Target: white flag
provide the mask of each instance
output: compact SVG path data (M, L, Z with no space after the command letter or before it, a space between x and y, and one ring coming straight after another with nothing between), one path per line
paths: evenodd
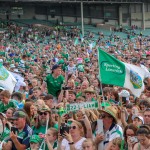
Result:
M0 65L0 86L1 86L6 90L8 90L11 94L13 91L17 81L16 80L8 70L1 64Z

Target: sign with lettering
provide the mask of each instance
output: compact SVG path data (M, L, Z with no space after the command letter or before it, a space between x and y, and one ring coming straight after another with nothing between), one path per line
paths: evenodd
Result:
M90 101L92 102L88 102L76 103L68 104L66 107L67 112L74 111L78 110L82 108L89 109L97 109L98 107L98 102L96 101Z

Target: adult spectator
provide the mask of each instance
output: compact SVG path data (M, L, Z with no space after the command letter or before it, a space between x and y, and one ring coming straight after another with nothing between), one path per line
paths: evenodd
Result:
M139 142L136 144L135 145L133 149L132 148L128 150L139 150L137 149L142 150L149 150L150 148L150 131L149 127L146 126L142 126L138 129L137 133L137 137Z
M82 149L82 145L83 141L87 138L84 137L84 132L83 127L81 123L77 121L72 121L70 128L69 133L65 132L63 140L62 141L62 137L60 135L59 137L58 146L58 150L67 150L78 149Z
M38 110L38 116L35 126L33 126L33 133L37 135L40 135L41 138L45 133L46 131L46 125L48 120L48 127L51 128L49 127L53 127L57 129L58 129L58 124L55 122L53 120L51 116L51 112L49 107L46 105L44 106Z
M144 112L144 124L146 125L150 125L150 108L147 108Z
M132 147L133 148L135 143L137 142L135 141L131 141L132 136L133 138L136 137L136 133L138 129L138 127L132 124L130 124L126 126L124 130L124 138L125 142L124 147L125 150L129 149L129 147Z
M117 118L117 111L114 106L109 106L104 110L100 110L101 113L100 118L103 120L104 134L100 133L102 134L97 134L95 141L98 144L103 141L104 146L105 150L107 148L109 149L112 143L112 140L118 137L124 138L123 137L123 133L122 129L117 123L118 119Z
M32 130L29 125L28 125L26 121L27 119L27 115L22 111L16 111L13 115L12 119L14 120L14 126L16 127L16 131L14 134L13 130L10 134L10 139L6 144L5 143L3 147L4 149L8 149L10 148L12 150L24 150L28 148L29 147L29 143L30 137L32 134Z
M1 102L0 103L0 112L6 113L5 112L10 108L16 108L16 106L14 102L10 99L11 97L11 95L9 91L7 90L5 90L1 92L0 95Z

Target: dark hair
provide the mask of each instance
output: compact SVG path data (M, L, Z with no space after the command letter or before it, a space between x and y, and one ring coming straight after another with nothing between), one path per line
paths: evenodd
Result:
M150 107L150 103L146 100L141 100L139 106L142 105L143 105L148 108Z
M42 99L45 100L53 99L53 96L51 94L48 94Z
M150 108L148 108L143 112L150 111Z
M143 126L139 126L141 127L137 130L137 135L142 134L143 134L148 138L150 138L150 128L148 126L144 125Z
M135 134L135 136L138 129L135 125L131 124L130 124L126 126L124 130L124 137L126 142L127 142L127 138L126 133L127 129L129 129L133 130L133 131Z
M118 103L119 99L119 95L117 91L112 91L112 96L113 94L115 98L115 102L116 100Z
M22 101L23 97L23 96L20 92L16 92L12 94L11 98L15 97L14 96L18 97L19 101Z

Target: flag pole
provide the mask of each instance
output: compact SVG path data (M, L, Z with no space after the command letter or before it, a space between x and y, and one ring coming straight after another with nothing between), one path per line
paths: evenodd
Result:
M102 95L104 106L104 110L105 108L105 102L104 98L102 85L101 78L100 65L100 59L99 61L100 57L99 59L100 54L99 49L98 47L98 58L99 70L99 76L100 84L100 88Z

